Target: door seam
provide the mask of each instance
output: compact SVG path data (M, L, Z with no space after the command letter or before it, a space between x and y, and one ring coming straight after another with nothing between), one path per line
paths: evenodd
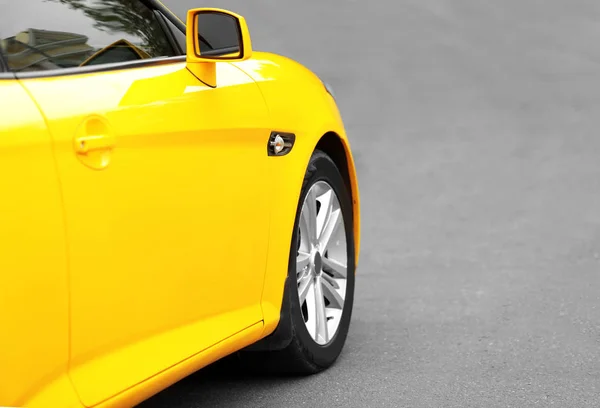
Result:
M38 110L44 121L48 133L50 137L51 144L52 158L59 191L59 195L61 204L61 209L63 221L63 229L65 248L65 269L67 284L67 302L68 306L67 327L68 325L67 336L68 351L67 358L67 368L66 375L72 388L81 404L85 406L81 397L71 378L70 371L71 371L72 349L72 304L71 281L70 244L68 236L68 226L63 185L59 170L56 148L56 141L50 126L49 121L37 100L29 90L23 80L17 79L18 84L22 87Z

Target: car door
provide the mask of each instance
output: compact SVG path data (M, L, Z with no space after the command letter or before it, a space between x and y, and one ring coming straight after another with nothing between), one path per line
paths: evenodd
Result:
M11 6L21 20L14 28L15 36L5 48L9 63L44 114L51 131L66 213L70 278L70 376L84 404L93 405L262 320L260 302L265 266L269 216L267 174L267 145L269 134L266 105L255 83L233 64L217 63L217 88L208 87L186 69L185 59L167 37L155 13L138 0L93 2L25 0Z
M36 403L36 394L46 392L46 402L68 407L78 403L67 378L68 354L68 296L67 267L63 212L57 175L52 152L51 140L42 115L23 87L10 75L2 73L2 63L0 54L0 191L2 195L0 202L0 365L0 406L30 406ZM59 400L52 392L60 389L62 394ZM0 35L4 34L0 17Z

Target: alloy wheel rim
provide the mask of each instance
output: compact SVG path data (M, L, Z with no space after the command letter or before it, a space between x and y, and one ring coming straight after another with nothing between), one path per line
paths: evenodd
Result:
M347 250L346 235L343 216L338 197L332 187L326 181L319 181L310 188L304 201L301 212L298 231L298 249L296 263L296 275L298 292L302 315L308 332L317 344L325 345L333 339L339 328L346 296L347 278Z

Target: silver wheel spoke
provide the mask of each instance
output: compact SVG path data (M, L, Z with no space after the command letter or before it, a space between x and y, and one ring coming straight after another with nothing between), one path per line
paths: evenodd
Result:
M347 247L344 218L336 192L327 181L322 180L316 182L310 187L302 204L297 234L299 239L296 260L296 275L298 295L301 312L308 333L318 345L327 345L338 331L343 313L347 287L348 274L353 272L348 270Z
M322 287L322 292L324 296L330 302L329 307L339 309L343 309L344 300L331 283L326 279L319 279Z
M314 280L310 273L299 279L299 286L298 286L300 305L302 305L307 298L308 293L313 289L314 285Z
M332 274L334 278L340 278L347 279L347 267L338 262L332 259L326 258L322 258L324 269L328 272Z
M319 277L315 286L315 305L316 313L315 317L316 323L316 328L317 342L321 344L325 344L329 341L328 334L327 321L325 301L323 291L322 281Z
M297 257L297 261L296 272L299 273L306 267L309 265L310 261L310 254L302 252L299 252Z
M304 203L301 215L303 228L302 232L306 237L310 243L315 243L317 238L317 217L316 194L312 188L307 195Z
M336 289L340 289L340 286L338 282L332 277L326 273L323 273L321 276L322 279L327 280L327 281L332 287Z
M330 216L328 218L321 234L319 238L319 245L322 251L324 251L328 248L331 238L337 230L341 224L342 217L341 214L341 209L336 210L331 212Z
M325 231L333 210L334 197L334 193L332 189L328 189L327 191L319 196L318 199L321 205L319 212L317 216L317 238L319 242Z

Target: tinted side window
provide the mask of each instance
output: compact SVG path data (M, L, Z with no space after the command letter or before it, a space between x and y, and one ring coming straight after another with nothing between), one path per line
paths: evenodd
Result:
M139 0L13 0L3 4L0 16L0 47L10 70L20 72L37 71L84 66L176 55L154 13Z
M167 24L169 28L173 34L182 51L182 55L186 55L186 34L181 31L169 20L165 17L165 21L167 21Z

